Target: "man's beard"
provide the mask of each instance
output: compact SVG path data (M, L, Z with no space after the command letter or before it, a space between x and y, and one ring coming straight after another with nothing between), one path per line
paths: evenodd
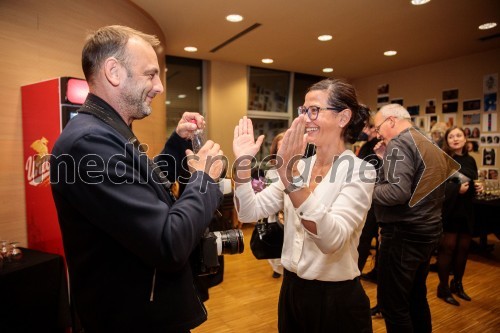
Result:
M151 106L146 104L145 100L142 98L141 94L135 94L128 92L123 92L122 97L123 107L130 111L131 116L135 119L141 119L146 117L150 115L152 111Z

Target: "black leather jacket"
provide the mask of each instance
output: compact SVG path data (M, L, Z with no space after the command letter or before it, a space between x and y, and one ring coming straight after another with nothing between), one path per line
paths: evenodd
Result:
M420 181L424 185L426 181L432 182L428 179L422 178L425 168L431 177L439 177L446 180L447 164L442 151L430 146L431 142L421 138L421 133L412 128L403 131L389 142L383 161L383 166L379 175L380 179L375 187L373 201L375 205L375 212L377 220L381 225L396 223L405 226L405 230L410 231L414 229L421 233L428 233L433 235L441 231L441 211L444 198L444 185L428 188L420 201L413 206L410 202L415 194ZM394 152L399 157L397 162L392 161L387 157ZM418 148L414 138L420 139Z

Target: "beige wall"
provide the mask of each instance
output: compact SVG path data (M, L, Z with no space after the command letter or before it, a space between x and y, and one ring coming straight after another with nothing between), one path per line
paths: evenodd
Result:
M164 37L160 29L152 19L140 9L127 0L77 0L73 1L57 0L0 0L0 109L2 110L0 140L3 156L0 160L0 239L17 240L26 245L26 226L24 188L24 166L22 146L21 86L61 76L71 76L83 78L80 62L81 52L86 32L106 25L117 24L128 25L139 30L156 35L164 42ZM142 142L149 144L151 153L158 153L164 144L166 119L165 112L164 95L159 95L153 105L154 111L152 116L134 124L134 131ZM158 57L163 70L164 67L164 55ZM48 147L52 148L53 142Z
M412 68L405 70L359 79L352 82L355 86L360 100L376 110L377 102L377 87L386 83L390 85L390 98L404 98L404 106L415 105L421 105L421 115L427 99L435 98L437 103L437 112L441 114L442 91L455 88L459 89L459 111L463 100L474 99L483 99L483 75L500 72L500 48L491 51Z
M0 238L20 241L26 246L26 230L24 192L24 165L22 147L21 100L20 86L60 76L83 77L80 65L80 54L86 32L105 25L114 24L128 25L140 30L158 35L164 41L161 30L148 15L127 0L110 0L106 1L88 0L65 1L61 0L0 0L0 106L2 111L0 141L4 157L0 161ZM360 100L376 109L377 87L382 84L390 83L390 98L403 97L405 106L419 104L422 111L428 98L436 98L438 109L441 105L441 94L443 90L456 88L460 90L460 109L462 100L482 98L482 79L484 74L500 73L500 49L492 51L419 67L353 81L358 91ZM247 112L247 66L223 62L209 62L207 70L207 113L208 137L221 144L226 156L233 162L232 145L233 129L237 122ZM134 124L134 129L140 140L150 145L150 156L158 153L163 145L165 137L165 96L156 97L153 115ZM159 56L160 64L164 67L164 56ZM461 123L461 116L456 119ZM497 167L499 158L497 150Z
M427 99L436 99L437 113L441 117L442 90L459 89L459 111L456 116L458 125L462 125L462 101L472 99L480 99L483 105L483 76L487 74L500 73L500 48L491 51L403 70L360 79L353 81L360 101L370 106L373 111L377 109L377 86L388 83L390 86L389 98L403 98L405 106L414 105L420 105L420 114L423 115ZM233 129L239 119L247 113L247 71L246 66L224 62L210 62L208 66L208 86L207 123L209 131L208 138L220 143L227 157L233 162L232 145ZM479 154L474 154L480 168L482 161ZM497 117L497 132L500 132L500 117ZM500 157L497 150L497 163L495 167L500 167Z
M483 107L483 76L489 74L500 73L500 49L495 49L490 51L408 69L360 79L352 81L357 91L359 100L368 105L373 110L377 110L377 87L383 84L390 84L389 99L403 98L405 106L420 105L420 115L425 114L426 99L436 99L436 111L442 121L441 105L442 101L442 91L452 89L459 89L459 111L456 116L458 125L462 126L462 101L473 99L481 99L481 107ZM493 148L490 146L481 146L479 154L473 154L480 168L482 167L481 147ZM496 145L496 168L500 167L500 149ZM497 129L496 133L500 132L500 117L497 116ZM497 98L497 109L496 114L498 114L499 103Z
M231 166L234 160L234 156L232 152L232 144L234 129L240 118L247 114L247 96L248 92L247 81L247 66L232 63L212 61L208 65L207 73L208 79L207 113L208 138L220 144L225 155L229 160Z

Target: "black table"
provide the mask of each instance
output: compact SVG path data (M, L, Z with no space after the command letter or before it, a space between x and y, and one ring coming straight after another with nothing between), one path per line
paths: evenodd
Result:
M480 236L480 250L487 250L488 246L487 241L487 234L494 233L498 238L500 235L500 199L488 200L482 200L474 199L473 201L475 218L474 236Z
M45 332L49 333L66 332L71 326L71 315L67 289L66 270L61 256L24 248L20 248L23 252L23 259L18 262L4 263L0 271L0 332L4 333Z

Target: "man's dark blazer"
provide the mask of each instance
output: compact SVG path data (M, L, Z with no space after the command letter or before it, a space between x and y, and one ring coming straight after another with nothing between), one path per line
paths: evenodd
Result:
M51 162L51 186L60 224L69 274L72 300L86 333L99 332L169 332L186 331L206 321L207 314L194 289L192 272L189 263L189 256L200 240L222 198L222 194L212 178L200 171L193 174L181 197L173 204L151 168L146 155L142 154L112 127L90 114L79 114L70 121L53 148ZM165 144L162 160L172 162L163 166L163 170L170 170L169 178L173 177L181 165L180 161L190 143L174 133ZM88 95L94 102L114 112L111 107L94 95Z

